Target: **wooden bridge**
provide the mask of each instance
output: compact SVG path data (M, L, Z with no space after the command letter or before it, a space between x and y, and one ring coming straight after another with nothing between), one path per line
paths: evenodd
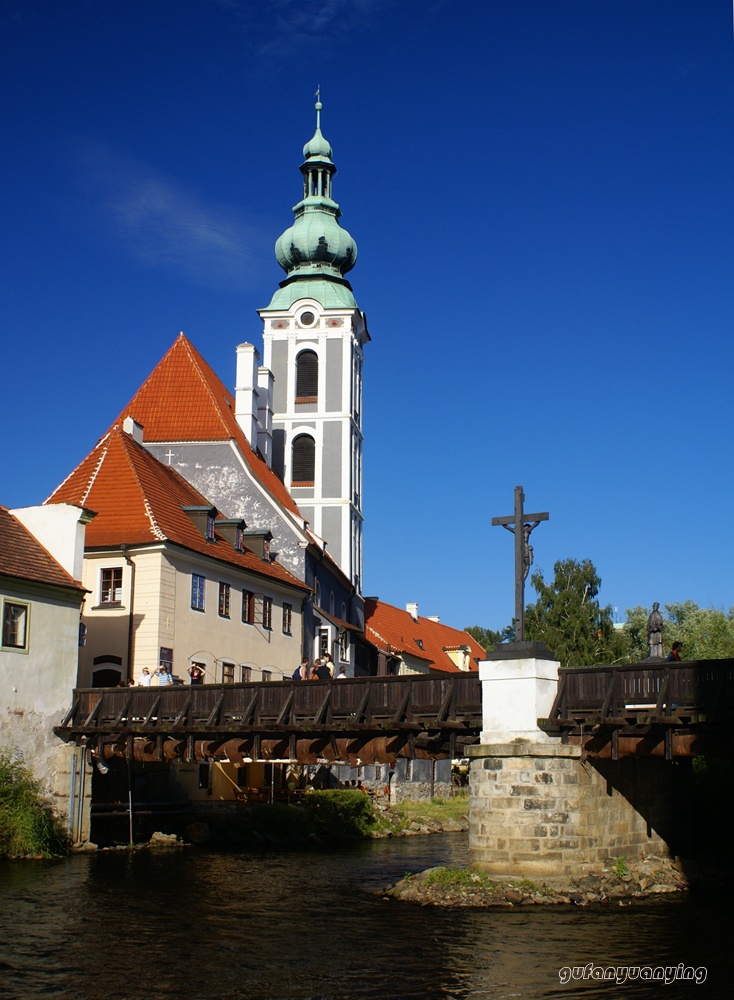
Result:
M478 742L482 721L480 682L476 673L401 677L366 677L310 682L287 681L211 685L75 689L72 708L54 732L62 739L86 744L98 760L118 756L141 761L228 759L240 765L248 760L270 760L362 764L392 762L398 757L451 758L463 755L466 744Z
M219 685L75 689L72 708L54 732L64 740L85 743L99 759L120 756L141 761L229 759L239 764L252 760L363 764L393 762L397 757L440 758L463 756L465 746L479 742L482 725L481 685L476 673L397 677L365 677L313 682L290 681ZM588 756L615 759L624 756L688 757L700 753L729 754L734 752L734 659L674 663L646 662L632 665L560 668L558 691L549 718L537 720L545 732L581 746Z
M560 668L558 691L549 718L537 721L549 735L562 736L565 742L580 744L589 756L617 759L622 756L661 756L670 759L704 753L731 754L734 745L734 659L674 662L645 662L633 665L574 668Z

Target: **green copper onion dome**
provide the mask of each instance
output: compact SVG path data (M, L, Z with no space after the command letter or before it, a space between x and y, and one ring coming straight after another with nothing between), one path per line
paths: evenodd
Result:
M343 276L354 267L357 256L356 244L348 232L340 227L338 221L341 215L338 204L332 199L332 178L336 172L330 145L321 133L320 122L321 103L318 99L315 106L317 116L316 129L312 139L303 147L304 161L300 168L304 181L303 199L293 208L295 218L293 223L278 239L275 246L276 259L288 275L268 308L279 308L287 301L293 302L300 296L297 288L291 288L283 295L286 286L302 281L313 290L315 278L331 285L337 283L346 287L337 297L343 300L345 291L349 300L353 301L350 286ZM333 287L325 291L326 298L333 298L336 291Z

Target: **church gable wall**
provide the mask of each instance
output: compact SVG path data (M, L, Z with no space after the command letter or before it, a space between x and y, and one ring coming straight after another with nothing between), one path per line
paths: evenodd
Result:
M270 530L273 536L271 551L277 561L299 579L303 580L305 572L303 550L298 546L299 537L280 512L276 502L258 487L246 470L234 447L228 442L203 443L146 444L147 449L160 461L167 464L169 450L172 454L171 465L228 518L243 518L250 529Z

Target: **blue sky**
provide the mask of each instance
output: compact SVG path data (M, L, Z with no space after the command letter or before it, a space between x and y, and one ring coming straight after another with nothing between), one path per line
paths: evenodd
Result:
M3 348L0 418L5 431L0 502L11 507L40 503L84 457L182 329L231 389L238 342L261 343L259 316L282 276L272 249L300 195L301 148L314 131L313 93L321 84L324 128L338 168L334 191L360 255L350 278L372 333L365 364L365 592L402 606L408 600L449 624L503 627L513 615L513 539L490 519L511 512L514 486L524 485L527 509L551 512L534 534L535 566L550 576L558 558L591 558L602 577L601 600L619 608L686 600L728 608L732 597L732 352L734 192L734 44L729 0L318 0L4 0L0 5L0 332Z

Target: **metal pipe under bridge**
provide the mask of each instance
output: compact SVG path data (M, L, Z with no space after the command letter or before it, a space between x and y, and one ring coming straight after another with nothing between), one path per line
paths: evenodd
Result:
M249 760L360 765L393 762L399 757L436 759L462 757L466 746L478 742L482 724L481 685L476 673L442 675L350 678L327 681L288 681L209 685L75 689L72 707L54 733L62 739L88 746L98 760L120 757L141 762L227 759L240 766Z

